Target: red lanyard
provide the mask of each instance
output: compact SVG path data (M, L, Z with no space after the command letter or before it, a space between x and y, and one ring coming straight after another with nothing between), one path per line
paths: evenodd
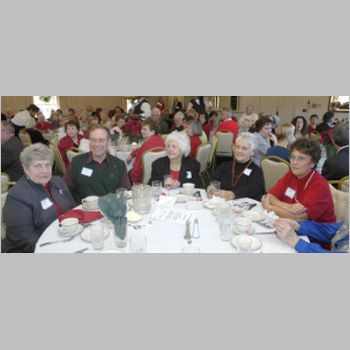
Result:
M241 177L247 168L250 166L251 162L250 160L249 162L245 168L237 177L236 179L235 172L236 161L233 161L232 174L232 178L231 182L233 187L235 187Z
M58 216L62 214L63 213L61 208L57 202L56 202L52 196L51 191L50 185L48 182L45 186L46 191L48 194L51 200L52 201L55 208Z

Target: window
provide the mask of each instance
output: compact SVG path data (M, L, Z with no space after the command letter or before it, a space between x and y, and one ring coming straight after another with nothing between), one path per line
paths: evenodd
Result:
M52 110L56 110L60 108L59 105L59 101L58 96L33 96L33 103L38 106L45 117L47 120L50 116Z
M331 96L330 99L329 106L329 110L335 112L349 112L349 96Z

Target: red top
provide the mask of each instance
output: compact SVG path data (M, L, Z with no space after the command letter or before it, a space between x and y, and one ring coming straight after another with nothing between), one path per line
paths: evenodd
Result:
M194 135L190 137L191 150L189 156L189 157L194 158L196 157L198 147L201 146L202 143L200 138L196 135Z
M315 128L310 124L309 123L307 130L307 131L309 135L313 133L314 131L315 133Z
M173 179L179 181L180 175L180 171L176 171L170 170L170 174L172 178Z
M66 152L75 146L73 141L71 137L67 135L61 139L58 145L58 148L61 154L63 160L66 166L70 165L69 164L69 162ZM78 133L77 135L78 141L78 146L80 143L81 139L85 138L84 137L84 136Z
M269 192L281 201L286 203L293 204L298 201L306 208L309 219L321 223L333 223L337 221L334 213L334 205L328 182L318 173L314 171L311 172L303 178L299 179L290 171L283 177L276 184Z
M212 128L210 124L208 123L204 125L203 126L202 128L203 130L206 134L209 139Z
M36 129L42 132L47 132L48 129L53 130L53 124L49 122L45 121L38 121L36 125Z
M219 126L217 130L217 132L231 132L233 135L233 143L235 144L238 136L239 128L237 123L231 119L225 121L221 124Z
M130 172L130 177L132 182L134 183L138 183L142 182L143 171L142 170L142 162L143 154L151 149L156 147L164 149L165 145L163 139L158 135L153 135L143 143L140 147L136 149L131 153L132 157L136 158L132 169Z

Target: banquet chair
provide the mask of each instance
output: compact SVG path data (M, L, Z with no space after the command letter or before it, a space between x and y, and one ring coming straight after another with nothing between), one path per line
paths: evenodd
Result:
M56 145L52 144L50 144L50 148L54 151L55 162L54 160L55 168L55 172L61 175L64 175L66 172L66 167L59 150L58 149Z
M81 154L79 151L75 151L71 149L72 150L69 150L66 152L67 156L68 159L71 164L72 159L77 156Z
M315 131L311 133L310 134L310 140L311 140L317 143L318 144L320 143L321 135L321 134Z
M217 139L218 139L216 151L216 156L219 157L224 157L231 158L233 154L232 146L233 142L233 134L230 132L217 132L216 135Z
M276 156L267 156L262 158L261 162L261 166L264 176L266 193L267 192L278 182L279 178L280 179L288 172L290 171L290 165L286 161L281 158L277 157L281 161L277 162L269 158L274 158L275 160Z
M214 170L216 162L215 156L218 140L216 136L214 135L213 135L210 140L210 143L212 147L211 150L208 162L207 169L207 170L211 170L210 169Z
M26 147L32 144L32 141L30 135L24 130L20 130L19 134L18 135L18 136L24 147Z
M204 176L207 175L209 179L209 174L207 170L208 162L209 164L209 159L211 154L212 146L211 144L201 145L197 150L196 156L196 160L200 163L200 175L204 188L206 188L205 180Z
M329 180L328 183L332 185L335 185L338 190L345 192L349 192L349 176L346 176L338 180Z
M330 184L330 188L334 204L334 210L336 217L337 221L343 221L347 223L349 223L349 193L347 192L340 191L336 189Z
M151 178L152 169L152 165L155 160L165 157L167 154L164 148L159 147L155 147L147 151L143 154L142 161L142 175L143 173L142 182L144 184L148 184Z

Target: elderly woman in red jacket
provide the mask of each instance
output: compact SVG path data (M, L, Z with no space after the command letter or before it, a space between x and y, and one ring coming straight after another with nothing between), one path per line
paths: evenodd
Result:
M145 152L154 149L160 150L166 148L163 139L159 135L159 125L150 119L146 119L142 124L141 133L144 139L144 143L140 147L136 149L131 153L127 159L127 161L129 164L134 157L135 161L133 167L130 172L130 178L133 184L142 182L142 178L143 174L142 169L142 158Z

